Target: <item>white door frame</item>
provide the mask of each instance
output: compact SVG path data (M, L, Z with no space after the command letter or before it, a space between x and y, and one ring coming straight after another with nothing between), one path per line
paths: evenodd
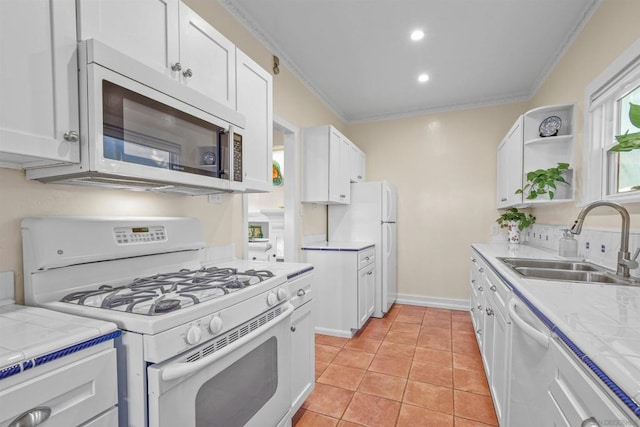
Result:
M284 258L285 262L298 262L298 258L297 211L296 207L299 205L298 186L299 166L298 162L299 154L298 142L299 128L274 114L273 121L273 128L283 133L284 139L284 161L286 173L285 179L284 200ZM248 195L244 194L242 197L243 215L242 213L243 231L243 258L248 260L248 241L247 237L248 223Z

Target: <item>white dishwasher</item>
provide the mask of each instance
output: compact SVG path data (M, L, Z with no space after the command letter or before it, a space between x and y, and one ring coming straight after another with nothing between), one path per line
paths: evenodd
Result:
M508 304L510 320L513 324L512 331L511 375L509 383L509 394L507 426L549 426L553 425L550 411L541 409L551 407L551 401L547 391L555 376L555 364L550 347L550 331L540 319L518 298L514 296L510 300Z

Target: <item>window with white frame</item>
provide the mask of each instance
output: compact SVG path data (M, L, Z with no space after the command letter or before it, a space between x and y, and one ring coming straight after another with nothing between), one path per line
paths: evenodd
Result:
M585 116L583 192L583 202L591 202L597 200L611 200L630 203L640 202L640 149L623 152L610 151L617 143L615 136L634 133L640 130L632 124L629 118L630 103L640 104L640 39L618 58L596 79L585 90Z

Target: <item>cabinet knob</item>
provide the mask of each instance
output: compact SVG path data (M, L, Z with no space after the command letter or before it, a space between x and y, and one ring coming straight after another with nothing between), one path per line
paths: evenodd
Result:
M501 198L502 203L503 202L507 201L507 198Z
M292 325L290 328L291 332L295 332L296 331L296 327Z
M370 271L366 274L371 275L373 274L373 271Z
M342 194L340 194L340 198L346 198L346 195Z
M362 176L360 175L357 176L358 179L362 179Z
M63 137L66 141L71 142L76 142L79 140L79 136L77 132L75 131L69 131L64 133Z
M491 291L496 292L497 289L495 285L491 285L490 288Z
M477 262L475 258L471 258L471 260L474 264L475 263Z
M171 67L172 71L178 71L182 70L182 65L178 62L174 63L176 64L171 65Z
M494 314L494 312L491 308L487 308L485 311L488 316L490 316Z
M471 284L475 284L476 280L474 279L472 279L471 282Z
M482 292L483 291L483 287L481 286L480 286L476 289L478 289L478 291Z
M482 272L483 274L484 270L483 268L479 268L478 270L481 274Z
M480 329L478 329L476 330L477 334L479 334L480 335L482 331L481 327Z
M189 68L182 73L184 77L189 78L193 76L193 73L191 69Z
M479 305L477 306L478 310L482 311L482 307L483 306Z
M303 289L299 289L297 292L297 296L304 296L306 293L307 292Z

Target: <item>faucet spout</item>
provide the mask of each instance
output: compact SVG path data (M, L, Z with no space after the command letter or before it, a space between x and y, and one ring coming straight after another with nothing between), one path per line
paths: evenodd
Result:
M618 203L606 201L596 201L584 207L580 212L576 220L570 230L571 233L577 235L581 233L583 223L585 218L590 211L597 207L610 207L616 210L622 216L621 233L621 240L620 249L618 253L617 274L627 278L630 277L629 267L635 268L633 261L630 257L629 248L630 217L628 211Z

